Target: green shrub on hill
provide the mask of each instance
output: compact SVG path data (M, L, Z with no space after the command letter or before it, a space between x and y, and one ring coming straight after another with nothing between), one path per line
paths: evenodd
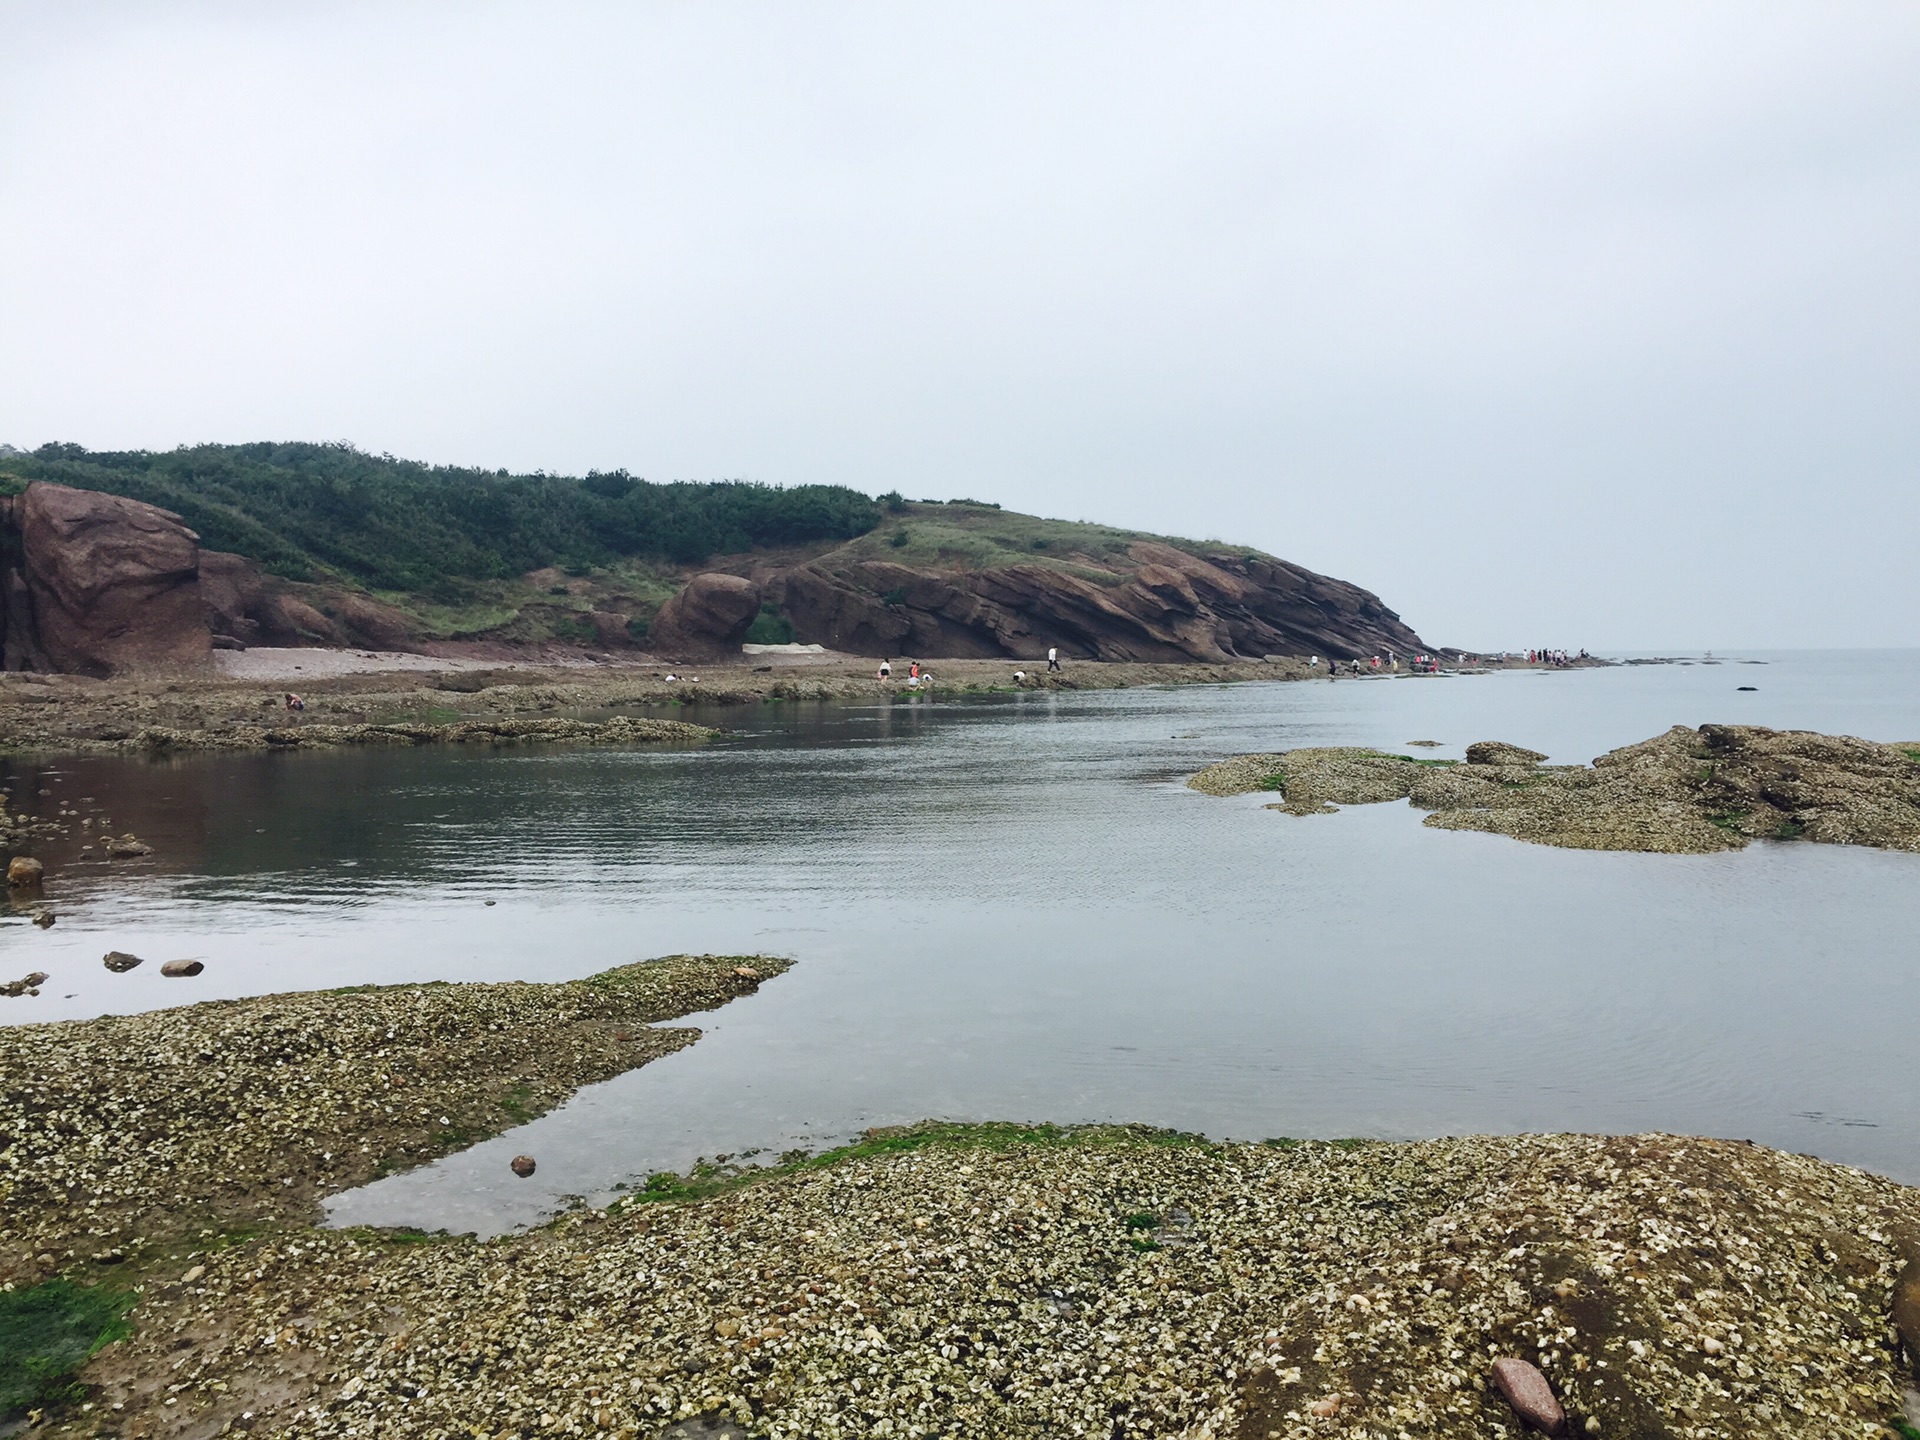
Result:
M75 445L54 444L6 456L0 470L20 481L39 480L127 496L178 512L211 549L235 551L292 580L343 579L377 590L420 591L451 578L497 580L554 564L574 573L630 556L660 557L684 565L761 546L849 540L871 531L882 515L875 501L846 487L817 485L782 488L747 482L651 483L618 471L579 478L443 467L366 454L346 444L261 444L190 446L168 452L92 452Z

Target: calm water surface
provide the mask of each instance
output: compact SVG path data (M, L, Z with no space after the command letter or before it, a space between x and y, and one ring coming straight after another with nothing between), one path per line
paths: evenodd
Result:
M1767 663L1011 697L880 706L780 706L718 712L737 741L691 750L422 750L7 765L17 805L92 800L159 849L145 875L81 866L60 872L54 931L0 921L0 972L50 971L39 999L0 1000L6 1022L100 1014L225 995L424 979L560 979L675 950L784 953L801 963L759 994L701 1018L700 1044L580 1095L550 1116L459 1156L337 1199L335 1220L493 1231L696 1157L833 1143L868 1126L929 1117L1144 1121L1239 1138L1655 1128L1750 1138L1919 1180L1920 856L1780 843L1711 858L1593 854L1425 829L1404 803L1302 819L1186 791L1182 777L1223 754L1313 744L1444 743L1438 757L1498 737L1576 762L1682 722L1747 721L1900 739L1920 738L1920 652L1768 655ZM157 961L194 956L208 964L198 981L163 981ZM104 950L141 953L150 963L127 976L104 971ZM520 1150L540 1158L535 1179L516 1181L504 1162Z

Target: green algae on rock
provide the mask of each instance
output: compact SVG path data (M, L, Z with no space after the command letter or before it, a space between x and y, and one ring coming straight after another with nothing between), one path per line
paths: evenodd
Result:
M1695 729L1678 725L1661 736L1599 756L1589 768L1538 765L1536 753L1493 741L1469 747L1465 764L1425 761L1366 749L1316 748L1236 757L1199 772L1187 783L1206 794L1228 795L1276 789L1283 798L1275 807L1300 816L1327 812L1336 806L1409 799L1435 828L1484 831L1567 848L1704 854L1742 847L1754 838L1795 838L1920 852L1920 761L1909 747L1810 732L1709 724Z

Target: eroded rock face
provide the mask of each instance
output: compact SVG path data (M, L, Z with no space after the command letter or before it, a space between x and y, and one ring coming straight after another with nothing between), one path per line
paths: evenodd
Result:
M293 646L348 643L347 637L334 622L306 602L282 590L280 583L265 575L255 563L233 552L200 551L199 588L209 627L215 636L229 636L247 646Z
M933 573L884 562L865 562L830 571L818 565L802 565L779 576L772 588L801 640L859 654L975 658L1040 658L1056 646L1070 657L1141 663L1218 662L1277 654L1329 654L1343 657L1421 650L1425 644L1369 591L1268 558L1220 554L1203 558L1167 545L1144 541L1130 548L1134 570L1110 585L1063 568L1035 563L975 572Z
M762 601L760 588L750 580L728 574L710 573L698 575L660 608L649 629L648 647L666 655L717 651L737 645L759 612Z
M37 482L6 502L4 518L14 562L7 577L6 666L10 669L32 669L102 676L131 669L205 664L213 646L200 595L198 538L174 513L121 497Z

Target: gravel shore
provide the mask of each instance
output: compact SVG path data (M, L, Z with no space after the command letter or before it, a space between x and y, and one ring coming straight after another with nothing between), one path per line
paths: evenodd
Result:
M315 1228L320 1196L465 1145L695 1037L646 1023L722 1003L785 967L769 958L675 957L561 985L429 985L219 1002L141 1015L0 1030L0 1263L9 1292L52 1278L128 1293L133 1327L37 1413L30 1434L115 1437L346 1436L901 1437L1480 1437L1519 1434L1512 1412L1486 1385L1492 1358L1520 1354L1549 1375L1579 1434L1674 1440L1890 1436L1908 1373L1891 1315L1900 1274L1920 1275L1920 1192L1844 1167L1737 1143L1661 1136L1465 1138L1422 1143L1220 1143L1145 1129L934 1125L874 1134L849 1149L756 1174L725 1170L651 1179L620 1204L494 1240Z
M77 1267L124 1265L201 1230L315 1221L320 1197L463 1148L542 1113L583 1085L603 1080L694 1041L697 1029L650 1029L651 1023L715 1007L785 970L789 962L765 957L682 957L641 963L561 984L429 984L260 997L88 1020L0 1028L0 1281L22 1286Z
M1524 1355L1549 1375L1579 1435L1698 1440L1728 1437L1890 1437L1906 1380L1888 1313L1895 1280L1920 1228L1920 1193L1844 1168L1733 1143L1654 1136L1481 1138L1409 1144L1218 1145L1147 1132L935 1127L875 1137L847 1154L700 1200L644 1199L491 1242L302 1230L203 1241L150 1273L133 1336L92 1363L90 1404L49 1417L45 1433L68 1435L531 1436L1006 1437L1490 1437L1522 1432L1485 1377L1495 1356Z

